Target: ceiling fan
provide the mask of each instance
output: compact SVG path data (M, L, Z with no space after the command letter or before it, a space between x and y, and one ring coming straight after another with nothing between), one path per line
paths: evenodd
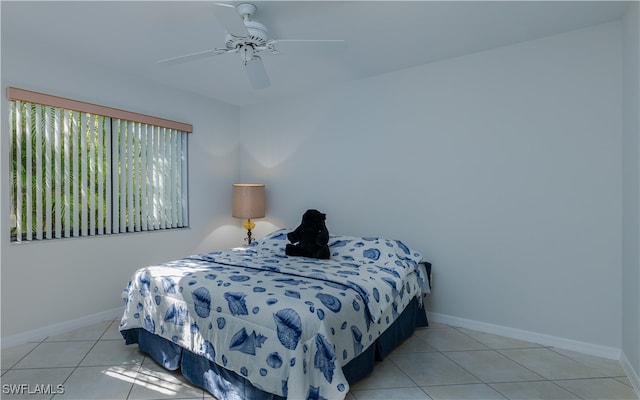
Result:
M220 23L225 27L225 47L211 49L203 51L160 60L156 63L171 65L228 53L238 53L245 68L251 86L255 89L262 89L270 86L270 80L259 53L280 54L276 46L280 43L287 43L304 42L308 44L322 44L341 49L345 44L345 40L310 40L288 39L269 39L266 26L251 19L258 8L253 4L245 3L234 6L229 4L215 3L215 15Z

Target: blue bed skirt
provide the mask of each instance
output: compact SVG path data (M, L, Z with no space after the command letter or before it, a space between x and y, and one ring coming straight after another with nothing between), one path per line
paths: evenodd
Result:
M127 345L137 343L141 351L147 354L159 364L169 370L181 369L182 374L193 384L206 390L221 400L251 399L256 400L284 400L284 397L265 392L254 386L245 378L183 348L170 341L150 333L141 328L121 331ZM429 326L425 310L415 297L391 326L370 346L362 353L343 367L343 372L350 385L356 382L372 372L376 361L381 361L393 351L396 347L413 334L416 327Z

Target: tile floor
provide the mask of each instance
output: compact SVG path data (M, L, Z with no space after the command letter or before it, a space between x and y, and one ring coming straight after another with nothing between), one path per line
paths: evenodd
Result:
M638 399L618 362L591 356L446 325L434 324L428 328L421 328L383 362L378 363L373 373L352 387L346 400L401 399L415 400L429 399ZM118 331L118 320L114 320L2 351L2 391L0 395L2 399L127 399L215 399L210 394L192 386L178 374L165 371L138 350L136 345L126 346Z

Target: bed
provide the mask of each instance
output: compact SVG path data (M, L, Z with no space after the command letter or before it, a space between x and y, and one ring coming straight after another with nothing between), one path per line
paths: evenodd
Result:
M351 385L372 371L376 360L381 360L414 331L415 327L428 325L422 298L429 291L430 265L422 259L422 255L398 241L372 237L330 236L331 260L285 256L288 229L281 229L246 247L195 255L162 264L139 269L132 277L122 294L125 306L119 329L127 344L137 343L140 350L150 355L157 363L170 370L179 370L192 383L207 390L220 400L243 399L344 399Z

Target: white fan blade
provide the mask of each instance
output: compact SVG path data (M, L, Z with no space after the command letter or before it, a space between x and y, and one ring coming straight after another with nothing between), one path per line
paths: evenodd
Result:
M233 5L218 3L216 2L215 15L218 20L232 36L243 37L249 36L249 33L244 23L243 19Z
M165 59L157 61L158 64L170 65L174 65L186 62L209 57L216 55L222 54L227 52L228 50L224 48L216 48L212 49L203 51L179 56Z
M267 74L261 59L256 56L245 65L246 72L251 85L255 89L262 89L270 86L270 80Z
M321 53L332 53L344 51L346 48L346 40L312 40L276 39L271 41L266 45L271 52L277 52L289 55L296 55L300 54L307 55L311 55Z

